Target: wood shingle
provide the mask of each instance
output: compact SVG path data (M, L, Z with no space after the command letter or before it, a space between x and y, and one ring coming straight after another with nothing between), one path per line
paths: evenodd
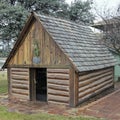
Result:
M81 25L74 23L73 22L55 18L50 17L41 15L36 15L40 20L45 28L46 28L48 32L59 46L69 57L70 59L79 71L86 71L100 69L107 67L114 66L115 62L115 60L114 58L105 46L100 43L99 44L99 39L92 31L90 27Z

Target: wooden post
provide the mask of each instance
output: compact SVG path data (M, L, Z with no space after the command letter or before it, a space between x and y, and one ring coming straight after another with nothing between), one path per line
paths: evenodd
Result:
M30 70L30 100L35 101L36 101L36 91L35 78L35 69L33 68L31 69Z
M69 87L70 91L70 104L69 102L70 107L75 107L76 106L78 102L76 101L78 101L77 97L78 99L77 95L78 97L78 92L77 94L78 90L77 92L78 88L77 85L78 87L78 81L77 83L78 79L77 80L78 77L75 72L75 71L71 66L70 71L70 89Z
M11 78L11 68L7 68L7 73L8 85L8 94L10 98L11 94L11 88L12 90L11 85L11 81L12 83Z
M78 84L79 86L78 82L79 78L79 74L75 72L75 96L74 94L75 102L75 107L78 103Z

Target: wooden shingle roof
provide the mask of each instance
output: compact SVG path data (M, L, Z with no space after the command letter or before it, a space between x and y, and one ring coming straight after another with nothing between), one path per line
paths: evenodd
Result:
M32 13L27 22L21 33L21 34L18 38L17 43L16 41L15 45L2 68L6 68L10 60L15 53L16 49L17 51L18 46L22 40L24 34L29 26L32 19L36 19L40 21L44 27L53 39L58 45L62 50L69 58L72 62L77 70L78 71L80 72L85 71L101 69L107 67L114 66L115 62L115 60L114 58L107 48L99 43L99 38L97 38L95 34L92 31L90 27L81 25L70 21L60 19L47 16L40 15Z
M99 39L92 31L90 27L81 25L68 21L56 18L49 17L47 16L37 15L45 28L63 51L68 55L70 59L79 71L86 71L99 69L107 67L114 66L115 63L115 59L114 58L109 51L105 46L99 43Z

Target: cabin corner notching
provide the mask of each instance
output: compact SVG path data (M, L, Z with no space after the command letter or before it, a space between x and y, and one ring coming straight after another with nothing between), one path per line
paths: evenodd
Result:
M68 21L50 17L39 15L32 13L28 20L19 37L13 49L7 59L3 67L8 69L9 93L9 98L14 98L35 101L43 101L49 103L62 104L67 105L73 107L83 102L92 96L97 94L106 89L114 85L113 82L113 77L114 71L113 73L114 65L115 61L113 57L106 48L102 45L100 45L96 37L92 32L89 27L81 25Z

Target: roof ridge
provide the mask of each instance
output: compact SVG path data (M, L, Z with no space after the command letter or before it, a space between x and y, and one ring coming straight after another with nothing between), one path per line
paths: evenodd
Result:
M43 15L43 14L38 14L38 13L35 13L37 17L38 16L38 17L50 18L54 20L60 20L61 22L67 22L68 23L68 22L72 24L79 25L83 27L87 27L91 25L85 25L82 21L80 23L79 22L78 23L69 19L60 18L61 17L51 16L51 15ZM80 24L81 23L81 24Z

